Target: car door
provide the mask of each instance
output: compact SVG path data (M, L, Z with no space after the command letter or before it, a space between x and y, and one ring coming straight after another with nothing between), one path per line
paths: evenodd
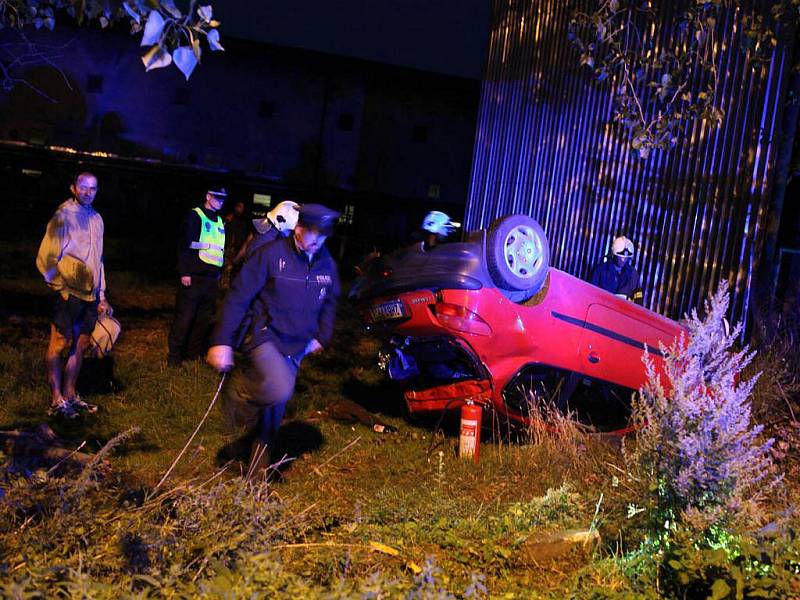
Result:
M671 343L676 333L661 323L658 315L642 309L640 315L617 309L613 306L595 303L588 306L579 349L579 358L583 373L591 377L636 389L643 384L645 376L642 358L645 346L652 355L660 358L659 341L667 345ZM653 319L648 319L651 313Z

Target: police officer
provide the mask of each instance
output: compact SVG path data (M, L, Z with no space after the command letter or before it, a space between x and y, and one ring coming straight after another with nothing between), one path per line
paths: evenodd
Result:
M235 426L244 428L254 436L251 448L251 462L258 472L268 465L268 452L273 444L288 401L293 394L297 370L304 356L321 351L332 338L337 299L340 291L336 266L324 243L332 232L339 213L319 204L306 204L301 207L297 224L291 236L278 238L258 249L243 265L220 309L207 360L218 371L227 371L234 365L233 348L238 329L247 311L255 314L241 348L247 358L244 368L236 370L225 394L228 415Z
M623 236L619 236L613 241L610 255L594 268L590 279L590 283L621 297L631 300L638 304L642 304L643 298L640 276L633 266L632 261L634 254L634 247L632 241Z
M212 317L224 260L225 230L223 221L219 213L227 195L225 187L215 187L207 191L204 204L189 211L183 222L178 247L178 269L180 278L176 298L175 316L168 337L169 350L168 363L175 365L186 359L204 355L206 341Z

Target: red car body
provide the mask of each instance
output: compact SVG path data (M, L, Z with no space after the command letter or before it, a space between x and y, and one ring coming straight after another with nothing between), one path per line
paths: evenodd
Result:
M571 376L585 383L599 383L623 392L639 389L646 380L642 354L646 347L659 367L661 359L660 345L669 346L682 329L678 323L561 271L545 267L534 295L520 301L518 291L505 290L492 284L491 276L484 268L487 243L485 234L465 243L444 245L427 252L421 248L407 248L372 268L370 285L355 294L362 304L366 327L388 339L389 374L404 386L404 395L410 413L449 410L471 399L513 421L527 423L530 410L524 398L551 394ZM437 252L449 257L437 259Z

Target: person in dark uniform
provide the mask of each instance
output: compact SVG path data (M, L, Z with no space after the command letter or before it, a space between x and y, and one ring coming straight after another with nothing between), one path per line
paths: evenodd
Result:
M246 261L221 306L207 357L209 364L221 373L233 367L237 332L248 311L253 317L241 347L246 359L244 367L236 370L225 391L226 410L233 425L244 429L254 437L251 446L251 463L255 472L263 473L287 404L293 394L298 367L306 355L322 351L332 338L336 307L340 289L336 265L323 242L333 231L339 213L319 204L306 204L301 207L297 224L291 236L279 238L261 247Z
M251 256L263 245L281 236L290 235L297 223L300 207L297 203L287 200L279 203L262 218L252 219L250 230L244 242L233 261L235 265L240 265L243 261Z
M621 297L623 297L641 305L643 301L640 276L632 264L634 253L633 243L627 237L619 236L613 241L610 255L594 268L590 279L590 283Z
M173 365L180 364L184 360L203 355L206 348L206 341L212 317L224 260L225 232L223 220L218 213L227 195L225 188L212 188L207 192L203 206L189 210L183 222L178 247L178 270L180 278L176 298L175 316L168 337L168 362Z

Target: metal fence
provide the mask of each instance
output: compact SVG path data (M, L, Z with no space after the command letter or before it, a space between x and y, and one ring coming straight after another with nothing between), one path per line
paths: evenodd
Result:
M765 233L792 52L792 41L777 46L769 62L754 62L739 46L738 14L730 10L726 21L718 23L719 69L718 101L726 116L718 129L701 122L686 130L675 149L654 152L644 161L632 151L626 132L612 121L612 85L593 82L585 67L579 68L577 56L566 35L573 6L564 0L495 0L486 75L483 85L465 226L470 230L487 226L495 217L512 213L528 213L541 223L549 237L552 265L583 278L608 251L614 236L623 234L632 239L637 249L635 264L643 278L646 306L676 319L701 302L722 278L731 282L733 320L746 320L753 282Z

